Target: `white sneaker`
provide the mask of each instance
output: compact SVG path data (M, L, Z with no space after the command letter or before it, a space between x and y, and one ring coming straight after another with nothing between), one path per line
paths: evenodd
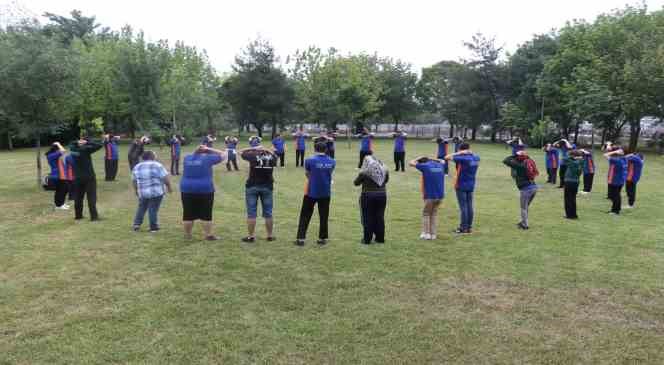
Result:
M63 205L64 206L56 207L55 206L55 210L67 210L71 209L67 206Z
M583 191L581 191L580 194L583 195L587 195L590 193Z
M431 240L436 240L437 238L437 236L435 235L430 235L428 239Z
M429 234L425 233L421 233L420 238L420 239L425 240L429 240L431 239Z
M71 206L67 204L63 204L63 207L67 208L65 209L70 209L71 207Z
M624 209L632 209L636 208L632 205L628 205L624 207L622 208Z

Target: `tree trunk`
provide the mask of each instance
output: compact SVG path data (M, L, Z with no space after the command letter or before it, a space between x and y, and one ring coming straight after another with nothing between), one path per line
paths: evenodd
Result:
M449 130L449 138L455 137L454 136L454 124L453 124L450 122L448 122L450 127Z
M495 143L496 142L496 138L497 132L495 128L492 129L491 138L491 142Z
M11 133L11 131L7 131L7 147L9 151L12 151L13 149L13 139Z
M473 141L477 140L476 139L477 128L472 128L471 133L471 140Z
M592 126L591 129L591 140L590 149L592 150L594 147L595 134L594 133L594 126Z
M629 148L631 152L635 152L638 145L638 141L641 129L640 120L638 120L638 121L630 123L630 137Z
M38 134L36 138L36 152L37 174L37 186L41 188L42 177L41 179L42 173L42 169L41 152L41 148L40 135Z
M574 144L578 144L578 137L580 125L580 123L578 120L575 125L574 138Z
M601 145L604 146L605 141L606 143L607 130L605 129L602 130L601 141Z
M394 131L396 132L398 130L399 122L398 120L395 120Z
M277 122L276 120L272 120L272 139L274 139L276 135L277 131Z

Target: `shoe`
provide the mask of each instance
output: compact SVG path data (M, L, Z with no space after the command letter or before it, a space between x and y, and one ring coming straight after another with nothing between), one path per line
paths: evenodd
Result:
M633 205L628 205L624 207L622 208L624 209L633 209L636 207Z
M529 228L530 227L526 226L521 222L516 225L519 229L524 230L528 230Z
M428 241L429 240L436 240L437 238L437 236L435 235L429 235Z
M590 194L588 193L590 192L581 191L580 194L585 196L586 195Z
M328 242L328 240L326 239L318 239L317 242L318 245L323 246L327 244Z
M276 241L276 237L272 236L269 237L268 236L266 240L270 242Z
M140 230L140 226L133 226L132 229L134 232L139 232Z
M607 213L610 215L618 215L620 214L615 212L611 211Z
M302 239L296 239L294 242L294 243L296 246L300 246L300 247L305 245L305 241Z
M460 228L458 228L454 230L453 233L461 235L459 234L465 234L466 232L467 231Z
M65 203L64 205L63 203L63 207L68 210L72 208L71 207L70 205Z
M149 232L151 233L155 233L159 231L160 230L157 226L157 228L150 228Z
M243 243L244 242L247 243L251 243L255 242L255 237L248 236L246 237L245 237L241 239Z
M360 241L361 244L366 245L370 245L371 243L372 242L368 242L363 239Z
M424 233L421 233L419 237L419 238L423 240L427 239L428 234Z
M61 210L65 211L71 209L67 206L63 205L59 207L56 206L54 209L55 210Z
M219 240L219 237L212 235L208 236L206 236L205 239L207 241L215 241Z

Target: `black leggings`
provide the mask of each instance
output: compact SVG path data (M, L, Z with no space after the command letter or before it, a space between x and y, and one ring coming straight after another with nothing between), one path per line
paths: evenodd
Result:
M54 203L56 207L60 207L61 206L65 203L68 190L68 183L66 180L62 180L58 179L59 180L55 180L55 187L56 189L54 195Z
M171 161L171 175L179 175L179 168L180 156L172 156Z
M75 200L75 219L83 219L83 201L87 194L87 199L90 215L90 219L94 220L98 219L98 213L96 208L97 194L97 186L95 176L90 178L77 178L74 183L76 191Z
M611 212L618 214L620 213L621 209L621 191L623 186L622 185L618 186L613 185L609 185L608 188L608 192L609 198L612 202L612 205Z
M370 151L360 151L359 154L359 159L358 168L361 168L365 157L368 155L372 154L371 153Z
M405 171L405 152L394 152L395 171Z
M557 168L548 168L547 171L548 176L547 183L553 184L555 185L556 184L557 176Z
M625 186L628 199L628 202L629 206L633 206L635 204L637 183L631 182L633 181L628 181Z
M297 238L303 240L306 238L306 233L314 210L314 206L318 203L318 211L320 220L319 235L320 239L328 239L328 221L329 213L330 197L324 198L313 198L306 196L304 196L299 219Z
M359 200L361 211L361 220L363 227L363 242L367 244L371 243L372 240L375 236L375 241L379 243L384 243L385 239L385 228L384 215L386 207L386 194L374 193L362 193Z
M564 187L564 178L567 168L567 166L565 165L560 165L559 172L559 177L560 183L559 187L562 188Z
M578 182L566 182L564 186L564 203L565 213L567 218L574 219L578 218L577 212L576 197L578 192L579 184Z
M278 157L280 167L284 167L285 165L285 153L283 152L279 152L281 153L276 153L277 159Z
M114 181L116 178L118 170L118 161L116 158L115 160L109 159L105 159L105 180L108 181Z
M296 150L296 167L297 167L301 166L304 167L304 160L305 150Z
M592 190L594 178L594 173L590 174L584 174L583 180L584 184L584 188L583 191L587 193L590 193Z

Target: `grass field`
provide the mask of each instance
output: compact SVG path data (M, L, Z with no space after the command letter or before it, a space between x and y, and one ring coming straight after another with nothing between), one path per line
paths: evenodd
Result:
M475 234L456 238L451 232L458 224L457 204L448 178L438 241L418 241L421 205L418 172L393 173L388 185L387 244L361 246L357 188L351 184L356 174L356 141L350 151L340 142L332 199L330 244L322 249L316 246L317 214L313 218L305 248L293 246L304 182L303 171L294 169L294 151L288 151L288 168L277 170L275 212L277 242L240 243L246 233L244 199L245 163L240 173L228 173L221 165L216 170L215 232L223 239L215 243L183 240L179 194L169 196L160 210L162 230L156 234L131 232L131 221L136 203L129 184L125 148L117 182L103 182L103 151L96 154L101 222L73 221L73 213L53 212L51 195L34 187L34 156L32 151L0 152L0 312L0 364L142 363L317 364L455 363L474 364L531 363L567 364L574 363L664 363L664 197L662 190L664 167L659 156L647 155L644 178L639 185L637 208L617 217L606 215L606 163L596 152L599 169L592 197L578 197L580 221L563 220L562 191L546 185L539 191L531 210L531 231L517 231L518 194L502 159L508 152L503 146L479 145L474 148L482 157L477 186ZM434 143L409 141L407 158L434 152ZM378 155L391 165L391 142L377 142ZM533 152L540 168L544 171L542 152ZM259 219L259 238L265 235ZM159 156L167 160L166 148Z

